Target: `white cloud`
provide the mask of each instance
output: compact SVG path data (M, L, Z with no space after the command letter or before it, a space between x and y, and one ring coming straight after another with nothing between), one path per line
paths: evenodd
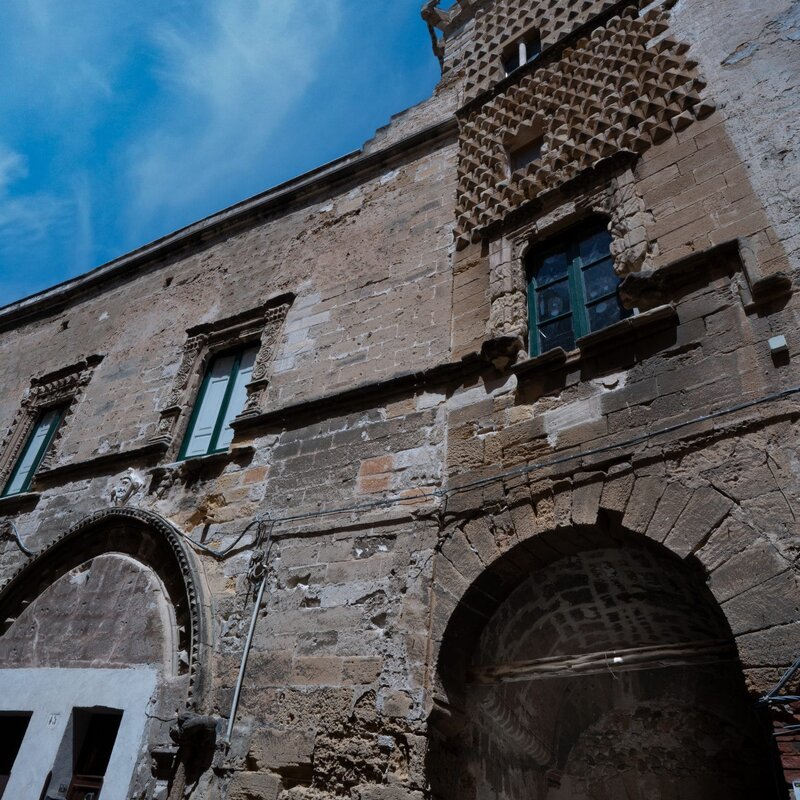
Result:
M71 204L49 194L39 193L13 195L13 184L27 176L28 171L26 158L0 141L0 252L18 250L34 242L41 241L53 232L53 228L66 221L71 212Z
M27 175L27 163L25 157L0 142L0 197L4 196L12 183L18 179L23 178Z
M162 216L192 218L227 186L234 187L268 151L269 139L322 67L326 48L336 35L341 0L211 0L207 15L201 22L188 26L162 25L155 34L162 61L157 76L164 86L167 102L151 120L155 125L127 151L131 188L131 216L134 230L146 228L147 223Z

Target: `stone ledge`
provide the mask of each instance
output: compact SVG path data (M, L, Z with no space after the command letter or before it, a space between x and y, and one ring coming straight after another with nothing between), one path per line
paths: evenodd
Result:
M584 356L596 356L606 350L637 340L642 332L649 334L677 324L678 316L675 307L671 304L666 304L621 321L578 339L576 349L568 352L559 347L534 357L523 360L512 367L510 371L521 378L536 373L541 373L579 364Z
M0 497L0 515L8 515L13 514L21 509L35 506L42 494L38 492L27 492Z
M678 316L675 307L671 304L665 304L620 321L612 325L589 334L577 340L577 346L582 354L596 354L596 351L610 345L614 345L621 341L625 342L637 338L640 332L650 332L677 324Z
M254 455L255 447L249 444L234 446L227 450L202 456L191 457L183 460L155 466L149 469L149 473L158 479L167 473L171 473L182 479L198 475L206 468L217 468L226 466L230 462Z
M137 460L163 454L169 446L163 442L156 442L135 449L104 454L86 460L60 465L37 473L33 482L34 488L62 482L67 479L88 475L96 475L99 471L113 467L123 466Z

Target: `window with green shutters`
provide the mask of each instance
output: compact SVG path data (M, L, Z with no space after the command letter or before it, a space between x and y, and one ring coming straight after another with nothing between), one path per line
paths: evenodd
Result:
M221 452L227 449L232 441L234 433L229 423L243 410L247 398L246 387L250 380L259 346L251 346L221 353L215 356L208 365L192 414L179 456L180 460Z
M24 493L30 490L32 480L48 449L65 414L66 406L59 406L44 410L40 413L30 432L20 455L4 488L1 497Z
M560 347L567 351L574 349L577 339L614 323L631 315L633 311L623 308L619 300L618 291L619 280L613 268L613 259L610 253L611 238L604 221L596 221L533 249L526 258L528 280L529 350L532 356Z

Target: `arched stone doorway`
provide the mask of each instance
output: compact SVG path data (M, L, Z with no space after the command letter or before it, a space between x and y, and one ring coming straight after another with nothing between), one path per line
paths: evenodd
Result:
M434 797L440 800L740 800L785 798L773 768L770 738L747 694L730 628L708 588L700 564L678 559L661 545L621 530L574 529L541 535L512 549L469 587L447 626L439 657L439 704L432 716L428 773Z
M5 687L16 687L0 699L0 718L25 718L29 720L9 777L8 792L25 785L37 796L69 796L84 789L101 797L128 796L135 786L136 796L149 797L155 790L164 793L180 763L170 731L182 713L202 709L205 650L209 645L196 571L177 531L157 515L134 509L112 509L89 516L28 560L0 593L0 679ZM84 777L80 767L83 752L87 770L102 761L101 785L94 789L98 776ZM104 757L95 755L108 737L112 739Z

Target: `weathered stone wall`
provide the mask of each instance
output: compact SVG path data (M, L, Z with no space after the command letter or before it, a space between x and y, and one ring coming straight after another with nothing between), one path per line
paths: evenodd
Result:
M71 366L87 376L50 458L25 497L0 499L1 666L156 665L166 677L147 738L156 766L141 760L132 798L419 800L491 796L516 797L527 780L550 800L581 792L598 800L617 800L624 750L658 724L664 735L641 745L639 767L662 745L666 763L683 771L674 796L741 790L702 766L715 758L734 765L743 740L715 716L732 696L743 718L800 653L796 522L800 506L796 274L791 153L774 159L792 102L787 92L769 98L770 126L760 126L758 93L792 84L793 8L776 0L754 14L736 4L722 21L715 3L667 3L619 17L632 3L515 3L462 2L443 16L428 6L425 18L442 29L443 82L435 98L398 116L356 155L195 226L59 292L0 311L0 428L12 427L32 379ZM506 78L501 93L521 98L513 114L475 104L464 112L465 92L492 88L499 21L516 9L529 20L547 18L546 47L608 10L596 33L585 28L553 79L592 59L606 36L649 31L625 57L675 56L677 71L649 87L646 131L627 118L642 148L594 130L601 153L561 129L559 147L573 155L559 179L503 206L494 194L505 190L485 174L497 141L532 119L536 64L523 88ZM640 314L582 341L578 351L526 357L525 248L597 213L608 219L624 297ZM511 599L518 598L523 627L549 636L546 652L504 629L492 651L511 658L594 656L601 649L684 645L709 633L724 667L683 663L671 684L659 669L596 680L598 703L562 700L575 684L562 675L536 735L491 700L488 720L467 681ZM231 452L175 464L204 362L183 359L188 330L234 318L273 299L289 306L268 366L260 411L238 422ZM621 110L584 93L591 74L570 85L569 119L586 131ZM230 742L224 740L258 589L265 586ZM158 427L177 380L183 402L171 440ZM680 717L708 746L690 753L673 728ZM485 207L466 239L458 236L456 212ZM538 695L525 683L504 698L525 711ZM781 735L788 777L794 776L794 742ZM771 354L768 339L783 334L790 352ZM467 197L468 170L483 183L480 195ZM657 598L656 576L669 577L671 590ZM618 577L615 591L602 588L604 570ZM691 709L713 688L704 716ZM721 65L736 48L739 35L752 43ZM647 67L637 62L631 69L647 85ZM545 753L532 767L520 752Z

